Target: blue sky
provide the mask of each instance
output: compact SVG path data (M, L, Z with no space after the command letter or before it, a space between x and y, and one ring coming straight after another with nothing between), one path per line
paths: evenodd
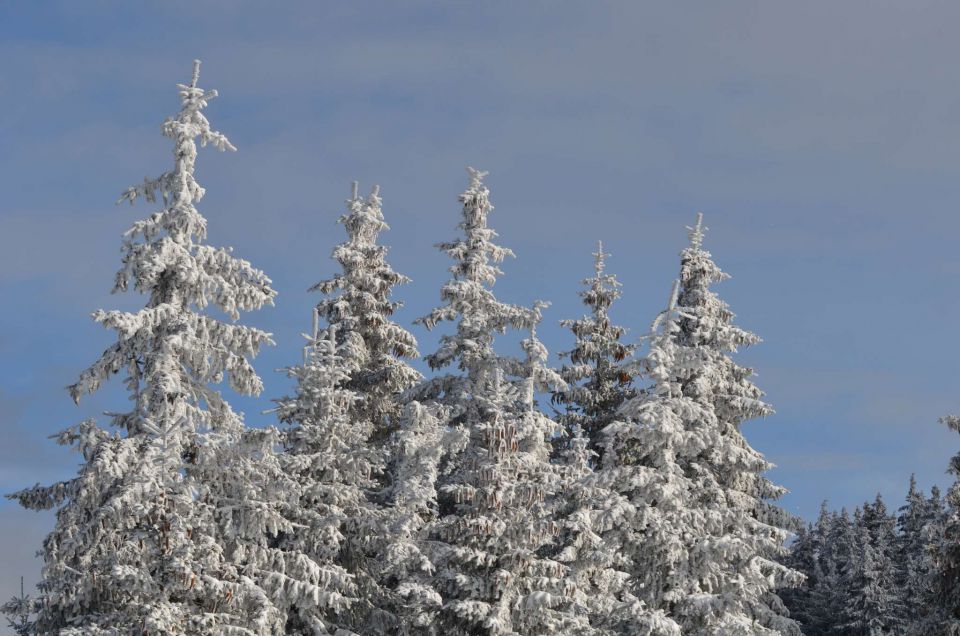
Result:
M124 229L151 209L113 206L123 188L168 168L171 150L158 125L177 110L175 83L188 80L192 58L204 59L200 85L221 91L207 111L213 125L229 135L238 153L201 153L197 177L209 191L200 208L210 221L210 243L228 246L268 272L280 293L275 307L242 318L274 333L278 344L257 360L267 388L262 401L236 400L253 425L271 421L258 413L288 387L276 369L295 361L314 299L305 289L335 271L328 254L343 232L336 222L352 180L381 185L393 266L415 280L397 293L408 305L397 317L405 326L437 304L448 261L431 245L454 236L466 164L490 170L493 225L516 254L495 290L507 302L553 301L540 334L554 353L571 345L557 320L580 315L579 280L589 274L595 241L602 238L625 292L613 315L639 336L665 302L689 225L701 210L710 229L706 245L733 279L717 288L744 325L766 341L738 358L753 367L778 414L743 428L750 442L778 465L771 477L792 491L782 503L793 512L812 518L821 500L852 507L880 491L897 507L913 471L923 487L949 484L943 471L959 440L935 422L940 415L960 409L956 391L958 236L960 87L952 67L960 48L953 32L960 6L950 2L851 1L843 3L451 2L259 2L0 3L0 185L0 488L5 492L71 475L78 460L45 436L126 402L116 385L74 407L64 389L111 341L88 317L95 308L136 308L143 299L109 295ZM20 573L35 582L38 566L32 558L53 518L0 502L0 599L13 594ZM412 327L427 353L437 336Z

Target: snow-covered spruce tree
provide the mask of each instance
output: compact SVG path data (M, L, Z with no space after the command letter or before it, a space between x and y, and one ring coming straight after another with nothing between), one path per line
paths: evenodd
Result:
M805 585L778 590L778 594L789 611L790 617L799 623L804 632L809 636L811 624L816 621L812 615L815 611L811 602L811 598L819 583L820 574L819 559L823 552L824 531L829 520L829 513L826 501L821 504L820 512L817 522L806 525L798 529L796 537L790 546L789 554L782 561L786 566L803 574L806 578Z
M276 632L281 614L246 571L245 554L228 537L265 521L261 517L236 523L234 502L221 497L222 480L244 480L249 473L224 475L220 462L235 451L244 429L241 419L213 386L227 377L232 390L256 396L263 388L249 361L270 338L267 332L223 322L201 311L211 303L234 320L243 312L271 304L275 294L266 275L226 250L205 245L206 221L195 206L205 193L193 177L198 143L232 151L228 138L212 129L201 111L217 93L198 88L199 61L195 63L192 83L179 86L182 111L162 125L163 134L174 141L174 168L127 191L120 201L160 200L162 208L128 229L123 245L123 266L116 278L115 291L126 291L129 285L149 298L144 309L136 312L98 311L92 316L100 324L117 332L117 339L69 390L75 401L97 390L111 375L123 372L133 407L127 412L111 414L112 434L90 419L59 434L58 442L78 449L84 461L76 478L45 487L39 486L11 495L29 509L57 508L55 528L43 543L44 564L35 634L266 634Z
M436 627L459 634L556 634L587 633L587 616L572 613L564 588L566 568L557 561L540 555L551 543L558 528L551 515L551 491L557 488L558 469L549 462L550 447L542 425L549 419L522 410L522 395L495 370L491 378L478 387L473 399L483 418L463 425L469 427L464 451L457 456L461 467L440 483L441 505L451 509L432 528L436 569L435 584L444 602L437 614Z
M852 549L852 533L846 511L826 515L822 509L815 526L817 540L813 570L809 575L807 584L810 590L806 609L798 618L802 621L801 628L808 636L835 633L834 627L845 603L843 576L845 569L845 559L849 559L849 555Z
M923 603L920 599L929 592L930 561L924 534L928 503L925 496L917 487L915 475L911 473L905 504L900 507L896 521L899 534L897 541L897 585L902 591L906 623L917 624L917 618L915 614Z
M721 603L709 596L718 576L703 569L716 569L715 558L705 552L718 524L714 512L702 506L705 488L713 486L711 474L698 474L690 460L720 443L711 408L683 394L681 381L698 361L689 350L676 342L684 315L676 305L679 286L675 282L667 309L659 315L651 330L650 347L645 360L645 370L653 385L620 407L620 417L602 431L605 454L602 467L593 478L598 484L622 497L626 502L612 500L603 537L619 556L623 568L630 574L632 590L648 608L657 633L764 633L775 633L747 617L723 615L712 621L703 614L724 614L713 608Z
M842 508L839 513L833 513L827 535L827 544L829 548L824 557L825 563L821 567L822 584L817 587L811 602L818 611L817 615L823 634L843 634L847 620L847 610L852 593L850 582L858 568L860 552L857 547L857 535L854 522L846 508Z
M615 542L609 540L620 535L611 533L631 508L629 498L610 489L602 476L595 475L597 461L585 434L574 424L574 430L565 432L571 436L563 452L559 472L560 483L551 510L559 525L559 535L552 548L558 551L553 558L567 566L562 592L569 604L560 620L535 614L526 617L529 627L521 633L542 633L536 629L537 624L550 625L558 633L597 634L630 634L646 636L672 636L679 633L677 625L662 612L652 610L633 593L630 577L625 566L630 562L622 557ZM531 335L521 343L527 357L522 368L517 374L528 379L525 389L526 417L540 422L540 428L548 434L561 428L534 406L535 391L551 390L555 393L565 388L562 376L546 366L547 352L531 329Z
M897 599L892 590L893 576L893 565L886 548L887 525L892 531L892 522L878 497L877 505L866 504L862 511L858 508L854 515L853 530L855 538L853 554L847 568L845 585L848 595L839 626L844 634L871 636L902 633L898 621Z
M694 227L689 228L690 244L681 254L680 288L677 306L681 316L676 342L697 359L679 379L684 393L711 414L696 427L716 429L715 442L690 459L685 468L699 483L698 503L709 517L708 537L698 547L699 572L690 572L702 585L702 595L695 595L683 611L682 625L694 631L720 629L751 617L761 626L777 630L792 630L792 622L781 617L785 611L774 589L800 583L803 577L775 562L785 553L784 540L798 521L773 503L786 492L762 475L773 466L747 442L740 430L743 421L771 414L772 408L761 400L763 393L750 381L753 371L734 362L729 355L742 347L760 342L757 336L733 325L734 313L709 287L728 278L702 246L705 229L700 214Z
M321 317L334 327L338 338L338 350L352 370L347 387L356 392L358 398L351 407L350 414L356 421L370 421L377 442L383 444L391 429L390 419L400 413L397 396L421 380L422 375L403 360L419 357L416 340L410 332L390 320L390 316L403 304L390 298L395 285L408 283L410 279L394 271L386 261L387 247L377 244L379 232L389 229L384 220L378 186L374 186L368 197L364 199L358 195L358 184L354 181L351 199L347 200L347 213L338 218L347 231L348 239L334 249L332 256L341 266L342 272L313 286L310 291L319 291L326 296L317 305Z
M336 625L378 633L395 628L398 620L378 580L385 566L378 558L387 548L382 505L389 496L386 485L390 431L399 413L397 396L421 379L421 375L402 359L419 356L413 335L389 319L401 304L390 299L393 286L410 280L393 271L385 259L387 248L377 244L378 233L386 229L377 185L366 199L358 195L358 184L354 182L347 212L338 219L347 229L348 239L335 248L332 255L343 271L311 288L324 294L314 313L314 331L305 350L304 363L287 371L298 383L297 396L279 400L280 420L294 427L287 434L287 462L304 493L301 506L324 508L314 532L323 533L323 548L317 551L308 543L286 537L284 550L306 550L325 567L342 568L330 579L332 593L322 607L305 607L294 623L299 629L313 621L328 627ZM318 340L320 318L327 323L326 333L336 339L334 356L329 353L330 342ZM339 455L340 468L330 459ZM343 493L336 492L338 482L343 484ZM336 536L327 536L335 526Z
M899 538L897 532L897 520L896 515L889 513L880 493L878 492L873 503L864 503L863 521L868 531L868 535L875 552L881 577L880 581L886 594L888 607L886 618L889 630L900 634L904 629L904 611L902 593L897 581L898 571Z
M866 503L854 518L855 553L847 573L847 587L850 595L847 600L845 615L845 627L850 633L871 636L902 633L901 609L894 578L895 519L887 513L886 507L878 493L874 504Z
M574 348L559 355L570 362L562 367L561 374L568 388L553 394L553 402L566 408L560 419L569 436L574 429L579 429L586 435L591 450L599 456L602 449L599 443L599 432L614 419L617 411L624 401L636 395L632 384L634 372L627 359L634 351L636 345L621 342L626 328L612 324L609 315L610 306L621 296L620 285L615 276L605 272L605 259L610 255L603 252L602 242L597 244L594 275L582 281L585 288L578 293L591 313L578 319L560 321L562 325L570 329L576 338Z
M393 618L379 608L384 596L366 559L364 538L372 539L383 535L383 513L370 499L369 492L376 484L375 476L382 462L382 454L367 444L373 429L372 422L355 420L350 416L352 406L360 397L347 386L353 366L337 351L335 327L320 330L315 309L313 330L304 349L303 363L287 369L288 375L296 381L294 395L277 400L276 413L285 425L283 464L286 472L298 485L299 501L288 513L294 529L280 534L276 547L284 552L307 554L318 567L317 582L320 587L309 602L293 606L286 628L287 633L332 634L342 629L368 634L385 633L393 627Z
M917 488L915 476L911 475L905 506L900 507L897 522L899 532L897 550L897 587L900 591L903 611L903 628L906 633L918 634L925 633L931 609L934 604L932 584L933 580L933 564L930 546L931 533L935 531L941 513L938 492L929 499Z
M808 636L816 636L842 633L841 620L849 597L845 576L854 553L855 534L846 510L841 513L829 512L824 501L817 520L792 546L792 557L786 561L788 566L799 571L807 577L805 585L798 588L786 588L779 591L790 612L791 618L798 621L804 634Z
M410 397L436 399L448 409L446 423L456 443L440 470L437 489L440 518L429 527L430 559L436 569L432 587L441 595L439 607L424 610L434 612L433 629L440 633L469 634L574 633L585 627L585 620L570 613L563 588L565 566L540 554L552 541L557 530L550 508L559 468L549 461L550 446L548 438L558 426L532 407L532 391L556 388L537 385L548 376L504 377L507 366L518 374L535 368L539 363L528 358L541 352L539 343L527 341L528 363L504 361L493 348L495 334L511 329L532 329L540 320L539 305L531 309L499 302L490 289L502 271L495 265L512 252L491 242L497 235L487 224L490 191L482 183L485 173L469 168L470 184L461 197L463 238L438 246L456 261L450 269L453 276L441 289L444 305L417 321L431 329L444 320L456 323L455 333L441 336L439 349L425 358L434 370L454 365L462 372L442 375L409 392Z
M947 512L944 508L944 501L940 495L940 489L934 485L930 490L930 496L926 501L926 520L923 526L922 541L927 563L927 572L924 593L914 600L922 605L918 610L908 607L906 613L908 622L906 628L906 634L938 634L943 616L937 594L938 589L939 573L937 565L947 520Z
M441 335L439 349L425 358L431 369L436 370L455 365L462 373L446 373L424 382L407 393L408 397L436 400L451 407L454 423L478 415L471 411L473 387L489 380L503 362L492 346L497 333L503 334L509 329L530 329L538 320L537 313L529 308L500 302L491 291L498 277L503 273L497 265L514 252L493 243L498 234L488 226L488 215L494 209L489 200L489 191L482 182L487 172L469 168L470 182L467 190L460 195L463 219L458 226L463 232L463 238L436 245L456 262L449 268L452 278L441 288L441 299L446 303L414 321L432 331L440 322L456 322L456 333Z
M30 596L25 594L24 589L23 577L21 575L20 580L20 594L14 597L9 601L0 606L0 613L7 615L8 627L19 636L28 636L33 633L34 617L37 607L33 600Z
M607 588L620 602L601 625L610 625L616 633L643 634L681 634L680 608L701 590L694 576L697 544L710 522L707 512L700 509L697 500L699 485L685 468L687 459L716 444L716 428L695 425L712 418L712 411L683 394L678 380L695 360L676 341L681 314L676 305L678 286L674 285L667 308L654 322L645 367L653 386L621 405L618 419L600 431L604 454L602 466L582 481L591 488L590 515L597 523L594 531L600 536L612 561L611 566L628 574L627 585ZM746 622L747 629L756 630L754 623Z

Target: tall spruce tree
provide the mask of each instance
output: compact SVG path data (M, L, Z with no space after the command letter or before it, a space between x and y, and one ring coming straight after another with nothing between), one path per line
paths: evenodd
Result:
M570 576L594 627L618 633L679 634L679 627L661 612L652 611L642 598L647 596L634 578L642 566L636 562L649 545L639 540L636 532L630 530L632 522L643 517L636 505L647 491L637 487L637 472L644 470L628 462L612 461L605 471L601 469L603 452L610 446L616 453L639 444L632 431L613 432L616 427L606 428L618 418L621 407L638 394L632 385L635 367L626 359L635 351L635 345L621 342L626 330L611 323L608 309L620 297L619 282L605 270L606 253L598 242L594 275L582 281L585 287L579 294L591 313L579 319L560 321L574 333L576 341L573 349L560 355L570 361L560 371L568 387L553 393L553 400L567 409L561 416L566 440L563 454L567 475L562 493L561 515L564 529L559 558L570 566Z
M622 405L618 419L602 429L603 464L591 480L619 497L609 498L601 517L605 520L601 535L617 556L618 565L630 575L630 590L642 605L643 616L635 618L637 625L648 625L650 634L681 634L683 612L680 608L698 589L696 581L692 578L695 558L692 553L695 537L707 523L707 518L695 501L697 485L685 469L685 460L714 444L712 428L694 429L694 423L711 418L709 410L682 394L678 379L691 361L688 353L676 341L681 315L676 305L678 286L675 282L666 311L659 315L652 328L646 367L653 386Z
M441 336L439 349L425 358L434 370L455 364L462 373L441 375L408 394L412 396L438 399L450 412L446 424L460 439L438 478L440 518L430 526L431 560L436 569L432 586L442 597L434 619L434 629L461 634L578 633L586 620L567 611L569 603L562 590L566 567L542 554L557 532L551 509L559 469L550 462L549 436L554 433L557 425L534 409L531 392L557 388L541 384L551 379L541 366L542 345L530 338L524 345L529 358L523 364L506 361L493 348L495 334L511 329L532 329L540 320L540 305L527 309L499 302L490 289L502 271L495 265L513 252L492 243L497 234L486 224L490 210L489 192L482 182L485 173L470 168L470 184L461 197L463 238L438 246L455 260L452 279L442 287L441 296L446 304L417 321L431 329L444 320L456 324L456 333ZM506 377L507 367L523 376Z
M594 478L597 454L590 449L588 439L577 423L573 423L573 429L563 431L569 438L561 455L561 464L553 478L559 480L551 510L558 523L559 538L546 551L558 551L553 558L567 566L560 591L566 599L563 618L533 614L527 617L528 624L535 627L539 622L550 623L556 633L599 634L673 634L672 623L661 614L653 614L631 591L629 575L623 568L615 547L602 537L619 519L619 512L629 506L629 502ZM531 335L520 344L527 355L524 364L514 374L527 379L524 388L525 418L540 422L540 428L549 436L555 437L560 427L534 406L536 390L551 389L556 396L569 388L562 376L547 366L547 351L531 328ZM538 310L546 305L541 303L534 307ZM538 633L528 628L524 633Z
M698 484L698 503L711 519L700 545L699 571L692 574L703 588L683 610L683 625L692 630L727 629L721 626L750 619L761 629L796 631L795 623L784 617L786 611L774 589L801 583L800 574L776 562L785 554L784 543L790 529L796 527L797 521L773 503L786 492L762 475L773 466L745 440L740 429L744 421L772 413L771 407L762 401L763 392L750 381L753 370L736 364L730 356L741 347L760 342L757 336L733 325L734 314L710 287L728 278L703 247L704 230L701 213L694 227L689 228L690 244L681 254L680 289L677 304L680 316L676 341L694 360L678 379L683 395L696 402L709 415L696 425L713 436L713 441L683 467Z
M761 524L757 529L762 529L772 553L780 552L771 544L779 544L784 529L794 527L798 521L770 502L780 498L787 490L773 484L762 474L773 466L758 452L749 446L740 429L744 421L773 414L773 409L762 400L763 392L750 380L754 373L752 369L738 365L730 356L740 348L760 343L759 337L734 325L735 315L710 287L729 278L712 260L710 253L703 248L704 228L702 214L698 214L695 226L689 229L690 244L681 254L680 292L677 305L684 315L680 323L678 343L697 352L700 365L683 381L684 394L713 407L724 443L723 447L710 450L703 458L718 481L728 492L737 507Z
M207 221L195 207L205 193L194 177L198 141L223 150L235 150L226 137L212 129L202 111L218 93L198 88L199 62L195 62L192 82L178 85L182 110L163 124L162 133L174 141L174 168L126 191L120 201L160 201L160 209L132 226L124 236L122 264L113 290L127 292L129 285L149 298L145 307L137 312L96 311L93 320L117 332L117 339L69 390L75 401L96 390L112 375L123 372L132 405L130 411L109 414L114 434L88 420L59 434L58 443L74 446L84 460L77 477L51 486L39 486L11 495L29 509L57 509L55 528L43 543L44 568L34 634L262 634L276 632L283 615L247 572L242 536L265 523L262 515L273 516L268 506L225 500L223 463L230 463L245 430L241 418L214 387L226 378L235 392L258 395L263 387L249 361L271 337L261 330L221 321L202 311L211 303L235 321L240 313L271 304L275 295L265 274L223 249L206 245ZM241 482L253 473L247 470L228 478Z
M569 437L575 429L582 431L588 441L590 450L601 459L600 431L615 418L619 407L636 393L633 386L634 370L628 359L635 350L635 344L620 342L627 330L612 323L609 314L610 307L621 296L620 285L615 276L605 271L605 262L609 254L603 252L602 243L598 243L593 276L582 280L585 289L578 292L583 302L590 309L590 314L581 318L561 321L561 325L570 329L575 338L575 346L569 351L559 354L570 361L561 368L561 374L568 387L553 394L553 401L566 408L560 419Z
M381 584L386 571L380 557L388 548L386 505L390 430L396 426L399 415L398 395L420 380L421 375L402 359L419 356L413 335L389 319L401 304L390 299L393 286L410 281L392 270L385 260L387 249L376 242L380 231L386 229L377 185L365 199L358 195L358 184L354 182L347 213L338 219L347 229L348 240L334 248L333 257L342 267L341 273L310 288L325 294L314 312L314 323L302 364L286 370L297 382L296 395L278 400L279 419L292 427L287 431L284 463L302 495L290 518L307 530L286 535L280 545L285 552L303 551L320 563L316 573L326 585L311 602L299 603L289 626L293 629L357 629L367 633L386 633L396 628L400 620L388 589ZM321 332L320 319L328 325Z
M403 360L419 357L416 340L412 334L390 319L402 303L391 298L394 286L410 282L409 278L394 271L386 261L387 248L376 243L380 232L389 229L384 219L378 185L365 199L358 195L358 183L353 182L352 196L347 200L347 213L338 218L347 231L348 239L334 249L332 256L343 268L340 273L313 286L310 291L319 291L326 296L317 305L321 317L334 327L338 342L338 350L351 369L348 387L358 395L350 408L350 416L359 421L370 421L376 443L384 443L400 410L397 396L421 380L421 374Z

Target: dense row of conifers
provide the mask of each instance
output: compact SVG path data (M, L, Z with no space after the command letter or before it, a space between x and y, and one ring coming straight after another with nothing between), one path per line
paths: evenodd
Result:
M56 526L43 543L43 576L36 595L12 600L4 609L21 634L799 634L798 620L813 633L890 633L921 618L904 613L881 624L867 618L874 584L889 593L889 565L875 565L898 547L918 555L910 507L897 537L879 503L858 513L855 522L826 514L786 552L784 545L797 522L773 503L784 491L762 475L771 466L741 436L740 423L771 412L747 370L729 356L759 338L731 324L734 315L710 288L725 277L702 246L705 228L698 217L667 305L654 322L641 357L607 315L620 290L598 248L595 271L580 293L589 313L563 323L575 336L561 369L552 369L536 331L544 305L520 306L499 302L491 290L509 250L495 244L484 173L472 169L462 203L461 236L438 246L454 261L438 307L416 321L429 329L449 323L436 351L424 357L434 373L427 379L406 362L420 356L412 333L391 321L394 286L408 281L389 267L377 235L385 228L378 189L362 198L355 187L341 219L348 236L332 253L342 271L313 288L321 293L301 363L289 368L294 394L276 400L277 428L247 428L216 388L223 381L240 394L259 395L263 385L249 362L271 335L236 322L240 314L274 301L268 276L226 250L206 245L206 222L195 206L205 193L193 178L198 143L232 151L228 138L212 129L201 111L217 93L198 88L199 61L190 84L179 85L182 110L162 126L174 143L174 168L127 191L122 200L145 199L160 208L126 232L116 290L136 289L149 299L140 312L98 311L93 316L117 338L69 390L77 402L115 374L122 377L133 407L108 416L108 427L89 419L59 434L58 441L79 451L83 463L75 479L12 494L27 508L56 510ZM931 598L948 598L934 580L953 583L954 491L937 514L941 550L924 571ZM956 595L936 613L923 612L924 630L955 626ZM520 330L521 356L497 354L495 336ZM211 303L233 320L225 323L204 310ZM882 606L902 608L911 601L899 598ZM535 398L552 395L552 408Z
M794 619L800 622L804 633L810 636L824 636L832 634L901 634L917 636L954 633L957 601L951 564L956 539L952 505L946 505L938 488L934 486L929 497L917 488L915 480L911 478L906 500L894 515L890 513L880 495L854 510L852 517L846 509L830 512L825 501L817 521L799 530L786 562L808 577L804 586L779 592Z

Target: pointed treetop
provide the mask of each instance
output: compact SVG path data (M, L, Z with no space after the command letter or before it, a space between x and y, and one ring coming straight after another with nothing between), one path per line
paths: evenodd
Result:
M701 249L704 235L708 228L703 226L703 213L697 213L697 219L694 227L687 227L690 240L690 247L696 250Z
M384 221L381 209L382 201L379 195L380 185L374 185L366 198L359 196L359 182L354 180L351 184L351 195L345 201L348 210L346 214L341 215L338 221L346 224L351 240L358 240L362 243L374 244L380 231L390 229ZM311 290L319 289L319 285L315 285Z
M209 101L219 96L216 89L206 90L198 87L201 60L194 60L190 84L177 83L179 90L183 111L199 111L206 107ZM219 150L236 150L223 135L210 131L201 131L200 136L201 146L212 142ZM182 118L178 115L177 119Z
M599 276L604 272L605 266L605 259L611 254L603 252L603 246L602 241L598 240L597 245L597 252L593 253L595 260L595 267L596 275Z
M483 184L483 180L490 172L476 169L469 165L466 169L470 177L470 189L479 189Z
M193 61L193 69L192 78L190 86L192 88L196 88L198 83L201 62L198 58Z

